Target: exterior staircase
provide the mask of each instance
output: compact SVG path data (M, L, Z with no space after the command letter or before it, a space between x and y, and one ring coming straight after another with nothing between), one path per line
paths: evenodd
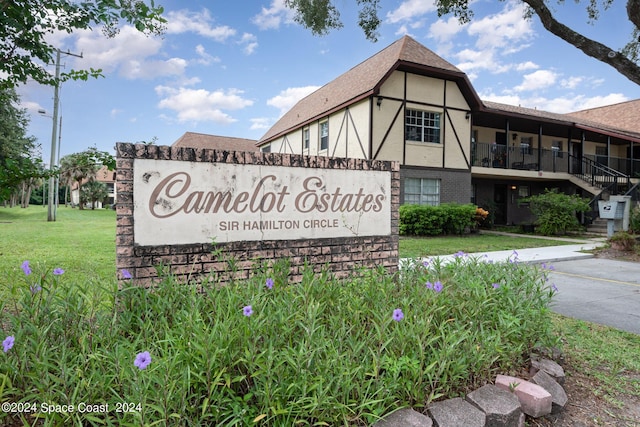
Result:
M607 222L608 220L597 217L593 222L587 226L586 232L590 234L604 235L605 237L607 234Z

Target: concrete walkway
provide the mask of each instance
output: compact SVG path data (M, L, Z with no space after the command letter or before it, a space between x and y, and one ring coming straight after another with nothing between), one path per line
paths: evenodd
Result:
M497 234L516 237L527 237L576 243L569 245L547 246L547 247L519 249L515 250L519 262L533 263L552 262L590 258L594 255L584 252L603 246L606 241L606 237L595 237L587 239L565 238L561 238L542 236L523 235L501 232L483 231L482 234ZM514 256L514 249L509 250L473 253L468 255L482 258L496 262L505 261ZM442 260L447 261L454 258L454 254L438 256Z

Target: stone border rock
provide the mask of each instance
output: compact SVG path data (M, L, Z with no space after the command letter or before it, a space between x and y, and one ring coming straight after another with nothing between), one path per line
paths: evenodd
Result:
M496 375L495 384L488 384L467 394L464 400L460 397L432 403L427 408L428 416L410 408L405 408L392 412L372 426L375 427L525 427L525 415L537 418L561 412L567 404L567 396L562 385L565 377L563 368L553 360L542 358L537 355L532 355L531 380L504 375Z

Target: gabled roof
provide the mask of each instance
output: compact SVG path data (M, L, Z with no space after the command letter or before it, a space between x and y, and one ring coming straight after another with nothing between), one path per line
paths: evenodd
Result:
M394 70L405 70L426 75L457 81L470 104L476 107L480 102L465 73L408 36L403 37L301 100L281 118L276 122L257 143L261 144L325 116L334 111L344 108L369 96L377 94L381 85Z
M190 132L187 132L171 145L175 147L184 147L210 149L244 151L258 151L255 140L241 138L212 135Z
M592 121L627 130L638 133L640 133L640 99L637 99L616 104L569 113L566 115L576 118L586 119Z

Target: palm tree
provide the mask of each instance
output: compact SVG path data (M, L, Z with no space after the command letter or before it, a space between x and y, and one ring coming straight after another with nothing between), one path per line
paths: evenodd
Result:
M61 159L60 174L60 179L67 183L68 186L72 186L73 183L77 183L79 195L79 201L82 200L81 189L82 183L85 181L93 181L99 168L99 165L95 163L95 161L84 153L76 153L66 156ZM83 210L83 203L79 202L79 208Z
M90 201L91 205L91 209L94 210L98 201L102 202L108 195L108 191L107 187L105 183L93 180L95 181L89 181L83 184L82 185L82 193L80 199L81 206L82 205Z

